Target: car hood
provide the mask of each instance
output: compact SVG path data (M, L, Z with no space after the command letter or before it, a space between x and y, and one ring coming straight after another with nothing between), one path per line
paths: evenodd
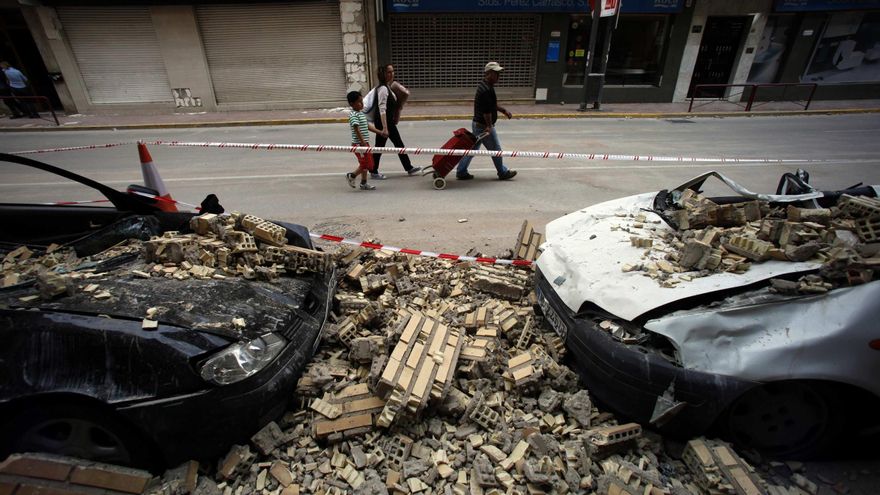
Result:
M83 285L96 284L99 288L90 292L79 290L74 294L60 297L47 301L22 302L20 297L38 293L33 286L4 292L3 306L10 307L36 308L42 310L97 315L138 320L146 317L148 308L157 308L155 319L160 323L220 335L232 341L253 339L268 332L287 332L305 319L310 319L304 308L309 302L310 291L316 280L311 277L281 277L270 283L233 277L203 280L197 279L178 280L159 277L143 279L123 271L90 279ZM94 296L104 290L111 295L103 300ZM233 323L233 318L242 318L245 326L239 327Z
M557 219L547 224L544 244L537 265L543 275L569 309L577 313L584 303L592 303L614 316L631 321L648 312L687 298L741 287L782 275L818 269L821 264L809 262L798 263L774 261L753 264L744 274L718 273L680 283L673 287L663 287L655 280L638 271L626 272L622 270L625 265L645 262L645 249L632 246L629 238L635 234L627 230L625 222L630 215L645 215L649 221L660 219L650 211L657 191L613 200L586 208ZM655 231L653 252L658 253L663 246L658 244L659 237L666 232L672 232L672 228L662 222L650 225Z

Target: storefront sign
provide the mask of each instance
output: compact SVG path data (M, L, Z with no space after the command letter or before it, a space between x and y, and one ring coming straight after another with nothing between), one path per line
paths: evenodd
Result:
M586 13L591 12L590 5L594 0L535 0L386 0L388 12L400 13L415 12L541 12ZM683 8L685 0L601 0L603 4L603 16L613 16L616 8L620 8L622 13L679 13Z
M554 40L550 40L548 43L546 58L546 62L558 62L560 54L560 40L556 39Z
M880 9L880 0L775 0L774 10L778 12L828 11L841 10L855 10Z
M594 7L597 1L601 1L601 17L609 17L615 15L620 2L619 0L590 0L591 9Z
M621 4L621 13L678 13L684 8L684 0L623 0L617 2Z
M414 12L546 12L579 13L585 13L590 11L587 0L387 0L387 8L389 12L399 13Z

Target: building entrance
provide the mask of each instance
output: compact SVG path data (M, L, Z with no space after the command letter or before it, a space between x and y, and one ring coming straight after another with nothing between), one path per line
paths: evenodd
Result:
M699 84L725 84L729 83L734 64L738 55L742 40L750 24L750 16L721 17L708 17L691 81L688 97L693 96L694 87ZM712 90L701 90L699 97L724 97L724 88L712 88Z

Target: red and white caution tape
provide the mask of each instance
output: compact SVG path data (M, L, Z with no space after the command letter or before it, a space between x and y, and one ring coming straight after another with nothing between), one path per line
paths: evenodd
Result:
M515 266L530 266L534 263L529 260L512 260L489 257L476 257L409 249L349 239L327 234L310 233L310 237L317 239L371 249L395 252L409 255L430 257L454 261L458 261ZM129 193L156 200L186 206L199 211L201 207L173 199L138 191L128 190ZM43 203L49 205L68 205L104 202L109 200L93 200L89 201L72 201L49 203Z
M383 153L396 154L421 155L469 156L554 159L578 159L612 161L641 161L686 162L734 163L754 162L767 163L803 162L812 160L795 159L700 157L678 157L643 155L632 155L585 153L473 150L406 147L402 148L361 146L278 144L249 143L206 142L155 141L147 144L177 147L193 147L262 150L272 151L277 150L293 150L307 152Z
M455 261L466 261L491 264L518 266L530 266L534 263L529 260L512 260L487 257L480 257L466 256L409 249L349 239L333 235L310 233L311 238L372 249L395 252L409 255L422 256Z
M56 152L90 150L110 148L134 144L136 144L136 141L131 141L127 142L113 143L94 145L90 145L54 148L33 150L28 150L15 152L11 152L8 154L17 155L38 154Z
M106 199L100 199L98 200L92 200L70 201L65 201L45 203L33 203L39 205L56 206L79 205L84 204L105 203L110 201Z
M143 192L129 189L127 192L130 194L134 194L140 196L148 198L153 199L159 202L163 202L176 205L181 205L200 211L202 207L187 203L163 196L159 196Z
M150 145L176 147L190 147L279 151L362 153L402 154L413 155L471 156L507 157L512 158L565 159L574 159L604 161L643 161L668 162L742 163L797 163L817 161L808 159L740 158L718 157L696 157L583 153L520 151L498 151L408 147L400 148L388 147L325 145L209 142L157 141L141 141ZM137 142L123 142L106 144L21 151L11 154L22 155L66 151L89 150L109 148L133 144Z

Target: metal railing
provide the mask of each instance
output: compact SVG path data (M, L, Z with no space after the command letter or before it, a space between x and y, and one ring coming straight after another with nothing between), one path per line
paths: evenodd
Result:
M51 114L57 126L61 125L48 97L42 96L0 96L0 100L35 100L38 102L45 102L45 106Z
M704 106L716 101L723 101L741 107L747 112L751 111L755 108L774 101L783 101L801 106L807 111L818 86L818 83L759 83L755 84L699 84L694 87L690 101L688 112L692 112L694 104L700 93L710 89L722 89L722 95L710 99L699 106ZM759 92L763 88L775 88L783 90L779 98L755 103ZM806 99L790 100L785 99L788 88L809 87L810 91ZM734 88L743 88L739 93L728 93L728 90ZM748 98L743 106L742 97L748 92Z

